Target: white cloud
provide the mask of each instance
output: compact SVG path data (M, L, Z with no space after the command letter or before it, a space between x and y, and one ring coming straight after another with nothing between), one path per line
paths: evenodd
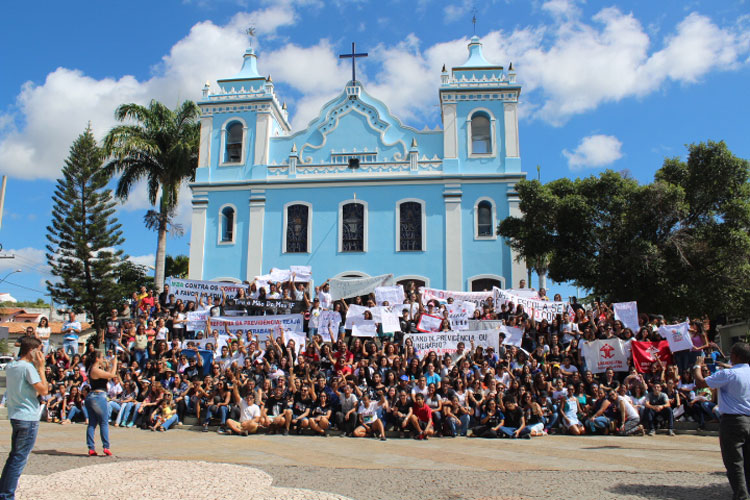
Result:
M26 247L17 249L3 249L3 254L8 254L16 256L12 259L0 259L0 271L3 275L21 268L21 274L42 273L49 273L49 267L47 264L45 250L31 247Z
M155 254L147 254L149 255L133 256L128 256L128 260L137 265L143 266L149 269L154 267L155 259Z
M58 177L72 141L91 123L95 134L100 139L115 123L113 112L120 103L133 102L145 104L154 98L173 106L186 99L197 99L204 82L236 73L240 67L242 54L248 43L244 30L251 25L256 26L257 34L272 35L278 28L293 24L296 19L294 10L280 6L271 6L251 13L237 13L226 25L218 26L209 21L195 24L186 37L176 43L160 62L152 68L154 76L148 80L140 81L129 75L118 78L93 79L79 70L61 67L50 73L42 84L25 83L16 99L17 116L11 111L0 113L0 171L18 178L33 179L38 178L53 179Z
M584 19L573 0L549 0L540 10L552 19L548 24L520 27L510 31L492 31L482 36L486 59L504 65L513 60L523 87L521 114L559 126L571 117L597 108L600 104L650 94L669 81L688 84L699 81L713 71L730 70L748 62L750 51L750 32L740 20L733 26L719 26L707 17L692 12L675 27L661 30L660 40L649 34L634 16L614 8L604 8L590 19ZM195 24L152 69L152 77L143 81L128 75L115 78L95 79L74 68L57 68L41 83L28 82L22 87L12 110L0 114L0 171L21 178L56 179L73 140L90 122L100 139L115 122L112 114L117 105L127 102L147 103L152 98L174 105L183 99L196 99L205 81L234 74L240 69L241 55L248 43L244 30L252 24L263 39L271 39L280 27L293 25L298 19L297 9L319 7L318 0L289 0L278 3L265 2L262 8L250 13L238 13L222 26L207 21ZM413 124L434 120L439 113L435 100L439 83L439 71L443 63L449 67L461 64L467 56L465 37L422 48L420 40L412 33L404 41L371 49L369 58L358 63L361 77L370 93L385 102L396 115ZM292 123L297 130L317 115L320 106L340 92L349 77L349 65L338 59L338 51L327 38L307 47L289 43L260 55L260 71L293 88L293 96L278 95L292 104ZM135 191L125 210L147 207L143 194ZM450 5L452 15L462 15L468 3L461 0Z
M602 167L610 164L621 158L622 154L621 150L622 144L615 136L598 134L584 137L573 151L563 150L562 154L567 158L570 169L578 169L588 167Z

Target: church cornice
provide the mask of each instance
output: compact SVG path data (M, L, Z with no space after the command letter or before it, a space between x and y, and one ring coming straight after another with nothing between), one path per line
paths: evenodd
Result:
M490 182L498 182L514 186L516 182L526 179L526 171L516 173L478 174L467 174L451 175L439 174L427 177L419 176L400 177L395 175L378 177L347 177L335 178L323 177L317 178L291 179L283 178L279 179L230 181L225 182L217 181L208 183L202 182L190 183L190 188L194 191L206 192L217 191L239 191L258 188L267 189L280 189L314 187L339 187L343 185L370 185L374 186L397 185L442 184L449 182L465 184L480 184Z

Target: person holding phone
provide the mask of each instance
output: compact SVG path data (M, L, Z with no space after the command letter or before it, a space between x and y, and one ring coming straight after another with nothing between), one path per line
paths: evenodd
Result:
M37 337L27 336L20 339L19 358L6 367L6 402L12 429L11 449L0 477L0 499L14 499L17 485L30 453L34 446L38 430L40 410L37 396L44 396L48 394L48 385L45 375L45 358L40 348L43 344Z
M718 371L704 379L702 371L705 357L699 356L693 369L694 381L697 389L707 387L719 390L719 411L721 415L719 437L722 456L730 485L733 491L733 500L750 500L749 486L750 480L750 454L745 450L750 444L750 364L750 345L744 342L737 342L732 346L730 356L731 368Z

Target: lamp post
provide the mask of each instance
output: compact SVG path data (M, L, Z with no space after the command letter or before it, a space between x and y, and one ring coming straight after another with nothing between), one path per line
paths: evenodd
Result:
M22 269L17 269L13 271L12 271L4 276L1 280L0 278L0 284L4 282L7 278L13 274L17 273L22 272Z

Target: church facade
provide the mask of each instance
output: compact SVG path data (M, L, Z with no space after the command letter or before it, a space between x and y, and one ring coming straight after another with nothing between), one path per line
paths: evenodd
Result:
M192 220L189 278L202 280L249 281L274 267L286 269L291 265L310 265L317 284L331 277L361 277L392 273L397 282L413 280L420 285L453 290L481 290L492 286L511 287L526 275L525 267L496 233L497 223L509 215L520 215L515 183L526 177L521 168L517 108L520 89L512 64L507 70L484 59L480 39L471 38L467 62L448 71L443 67L438 98L442 117L442 130L419 130L403 125L389 110L386 104L371 96L354 76L337 97L327 103L305 130L292 131L286 107L277 97L271 78L260 75L254 49L246 50L240 74L218 81L218 90L205 85L201 102L201 137L199 163L192 189Z

